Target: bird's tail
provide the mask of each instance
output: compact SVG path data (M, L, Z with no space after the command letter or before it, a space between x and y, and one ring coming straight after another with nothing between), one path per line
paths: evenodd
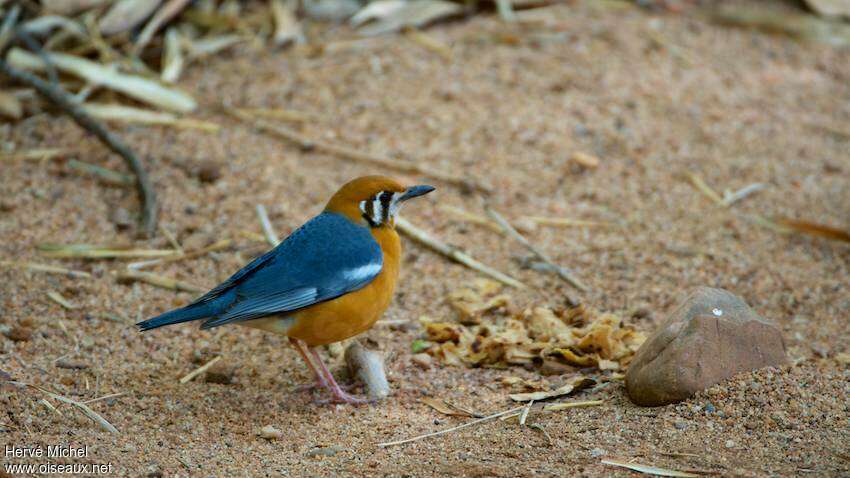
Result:
M215 302L202 302L191 304L182 308L169 311L153 318L135 324L141 331L145 331L168 325L176 324L206 318L214 316L218 312Z

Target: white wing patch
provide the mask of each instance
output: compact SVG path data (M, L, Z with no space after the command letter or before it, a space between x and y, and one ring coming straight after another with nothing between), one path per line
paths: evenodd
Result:
M371 277L379 273L382 267L382 263L372 263L343 271L343 276L348 280L358 282Z

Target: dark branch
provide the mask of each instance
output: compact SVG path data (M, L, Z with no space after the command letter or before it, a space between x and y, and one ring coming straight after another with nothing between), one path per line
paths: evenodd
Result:
M70 95L55 84L51 84L32 74L13 67L0 58L0 71L15 80L32 87L69 116L80 126L96 136L102 142L112 150L123 158L126 164L134 174L136 179L135 183L142 210L140 221L140 230L150 238L155 234L157 220L157 209L155 193L147 173L138 157L132 151L118 136L111 133L100 123L84 111L74 100Z

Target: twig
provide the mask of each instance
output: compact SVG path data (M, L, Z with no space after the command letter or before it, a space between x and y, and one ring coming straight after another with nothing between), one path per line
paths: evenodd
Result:
M205 291L202 288L182 281L167 277L146 272L142 272L134 270L125 270L117 273L116 277L119 282L125 283L139 281L163 288L176 291L182 291L194 293L200 293Z
M442 242L430 236L429 234L415 226L402 217L396 217L395 225L398 230L420 243L441 254L476 271L488 276L507 285L522 289L529 287L525 284L476 260L466 253L455 247Z
M132 150L117 136L113 134L79 107L68 93L56 86L46 82L34 75L11 66L4 60L0 59L0 71L17 81L28 85L32 87L67 114L80 126L96 136L108 147L123 158L128 167L136 177L136 186L142 209L140 220L140 229L148 236L152 236L156 230L157 216L157 209L156 196L147 173L141 162Z
M588 289L578 278L567 269L557 265L544 253L531 243L523 236L502 216L490 206L485 206L485 211L499 226L503 228L508 235L519 242L542 261L552 266L559 276L565 281L582 292L586 292ZM571 302L576 303L572 299Z
M4 266L22 268L33 271L66 275L77 278L90 278L92 277L90 273L83 271L73 270L60 267L29 262L20 263L9 261L0 261L0 265Z
M241 120L251 123L254 128L261 132L275 136L294 143L304 149L311 149L350 160L378 165L404 172L418 174L464 187L476 189L487 192L490 188L456 175L441 171L432 169L414 162L402 161L392 158L364 152L348 147L311 139L285 126L272 124L260 119L254 119L249 115L237 109L226 107L222 107L224 112Z
M234 108L234 110L247 117L248 116L286 121L296 122L300 123L315 119L314 115L295 110L283 109L255 108Z
M67 163L67 168L97 177L105 183L118 186L128 186L134 184L134 179L128 175L121 173L99 166L71 159Z
M397 445L404 444L428 438L442 435L456 431L474 425L497 418L507 414L513 413L525 408L525 405L514 408L474 420L460 425L436 432L421 435L411 438L389 442L379 443L377 446L382 448Z
M278 236L274 230L265 208L262 204L256 204L256 211L260 221L266 241L273 247L277 246L279 243Z
M208 362L189 373L179 379L179 383L184 384L192 380L196 377L210 369L216 363L221 360L222 356L219 355L214 358Z

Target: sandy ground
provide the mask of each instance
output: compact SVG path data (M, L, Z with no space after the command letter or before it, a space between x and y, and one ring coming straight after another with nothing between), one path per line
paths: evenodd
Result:
M375 444L445 428L468 419L443 416L417 401L424 396L443 397L487 414L513 407L499 379L510 374L536 378L530 370L420 369L410 362L410 344L421 332L415 327L377 327L365 335L369 345L386 352L394 393L390 399L369 407L322 406L294 388L310 376L285 339L238 327L203 333L190 324L139 335L131 323L189 301L193 297L142 284L118 285L111 274L122 262L51 261L94 273L90 280L0 268L0 327L31 326L30 340L14 341L0 335L2 368L17 378L83 400L120 392L120 397L90 404L121 431L110 435L66 405L59 416L28 395L5 388L0 395L0 444L17 446L86 445L89 463L111 463L122 476L265 476L628 476L631 472L599 463L613 455L670 468L706 470L729 476L847 476L850 472L850 371L835 355L849 350L850 248L841 244L777 234L743 219L743 214L792 217L845 227L850 223L850 139L837 131L850 125L850 53L715 25L689 16L657 15L635 9L601 10L580 3L552 8L548 24L509 28L487 15L430 29L427 33L452 48L449 61L404 37L387 37L317 55L306 52L258 53L247 48L191 69L182 85L202 101L201 117L227 125L217 134L152 127L122 127L122 133L148 160L162 203L162 222L189 248L236 236L237 249L153 269L208 288L226 277L263 247L238 235L240 231L260 232L253 206L265 203L278 230L285 234L316 213L339 185L356 175L391 172L309 151L259 135L214 111L222 99L246 106L291 108L316 116L300 128L304 134L420 161L492 184L494 203L510 218L532 215L618 222L620 228L540 228L528 236L564 265L575 268L592 288L585 302L627 316L642 308L650 314L638 325L647 332L695 285L721 286L740 295L783 330L795 366L744 375L680 404L654 409L631 406L620 384L577 395L576 399L606 398L604 406L530 417L547 432L498 421L408 445L381 449ZM68 172L62 161L5 163L0 170L0 255L45 263L34 247L43 242L102 244L133 240L111 220L117 208L136 209L134 193ZM446 204L481 212L474 196L436 181L439 191L404 211L408 219L541 290L541 294L513 293L515 304L561 304L566 287L555 278L519 268L523 248L437 209ZM388 320L448 315L445 294L477 275L405 240L402 279ZM42 115L0 129L3 148L73 147L79 159L120 169L122 164L66 119ZM715 207L683 179L684 172L696 172L718 191L763 182L769 187L728 210ZM216 354L234 374L230 385L196 380L182 386L176 380ZM567 162L575 150L600 157L598 169L579 172ZM191 174L197 163L215 164L222 176L210 184ZM281 440L268 441L256 435L265 424L285 431ZM80 308L67 311L46 297L57 290ZM168 247L162 236L139 246ZM343 28L326 34L331 41L349 35ZM58 368L71 361L84 369Z

